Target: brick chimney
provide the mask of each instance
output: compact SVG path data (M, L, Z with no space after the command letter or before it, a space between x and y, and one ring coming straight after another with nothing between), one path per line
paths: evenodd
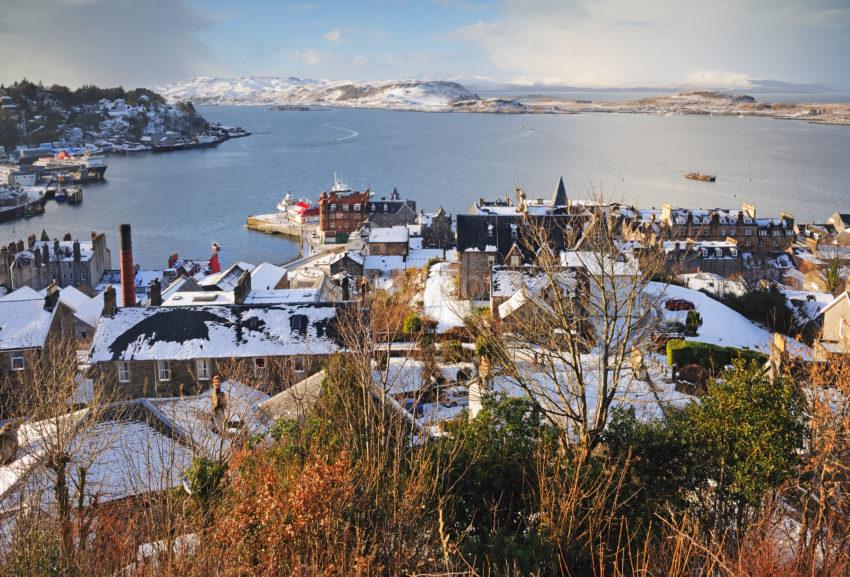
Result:
M80 244L78 240L73 241L73 258L75 262L80 262L81 260L81 249Z
M106 317L110 317L114 315L117 307L117 297L116 292L113 286L109 284L103 293L104 301L101 316Z
M24 250L24 244L23 240L18 240L16 246L17 252L23 252Z
M156 278L149 284L149 292L150 296L149 298L150 306L161 306L162 304L161 284L158 278Z
M36 235L34 234L30 234L27 239L27 245L29 249L32 249L36 242Z
M122 224L119 226L120 238L120 269L122 292L122 301L124 307L132 307L136 305L135 292L135 271L133 263L133 258L131 232L131 228L129 224Z

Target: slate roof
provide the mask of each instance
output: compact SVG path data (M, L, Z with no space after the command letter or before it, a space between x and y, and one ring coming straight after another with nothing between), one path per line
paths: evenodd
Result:
M29 290L20 289L0 299L0 350L12 350L37 347L42 347L47 337L56 307L52 311L44 310L45 301L37 292L27 287L23 287Z
M121 308L111 317L102 318L96 330L91 350L91 362L101 362L119 360L186 360L200 358L222 358L332 354L340 349L336 326L337 306L332 303L302 303L269 305L218 305L185 307Z
M576 227L576 232L580 231L580 223L586 217L571 215L549 215L543 216L462 214L457 216L457 249L459 253L468 250L486 251L488 246L495 247L498 255L503 259L516 241L525 258L529 259L533 257L536 251L536 247L527 246L523 239L527 219L533 219L533 222L540 223L549 231L549 240L558 251L573 247L566 246L569 239L565 239L564 231L567 226ZM516 236L512 233L516 228Z

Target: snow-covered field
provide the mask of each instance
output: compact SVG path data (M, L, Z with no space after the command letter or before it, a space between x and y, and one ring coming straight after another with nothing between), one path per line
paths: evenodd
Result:
M477 95L458 83L443 81L402 80L359 82L302 79L292 77L260 76L255 77L221 78L202 76L189 80L156 87L156 91L170 101L190 101L197 104L276 105L321 105L366 108L383 108L405 110L434 111L449 110L454 102L478 100Z

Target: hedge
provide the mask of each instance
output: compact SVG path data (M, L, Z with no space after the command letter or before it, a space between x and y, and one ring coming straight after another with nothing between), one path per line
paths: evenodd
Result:
M683 366L691 364L698 364L710 370L718 370L731 363L737 358L742 358L748 361L754 360L760 363L765 362L767 358L764 354L751 350L727 347L702 342L674 339L667 342L667 361L669 366Z

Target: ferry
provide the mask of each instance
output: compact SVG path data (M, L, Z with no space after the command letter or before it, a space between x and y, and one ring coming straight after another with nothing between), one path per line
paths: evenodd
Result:
M178 140L168 144L156 145L152 146L152 152L156 153L163 152L168 152L182 150L187 150L212 147L217 145L222 141L218 138L211 135L202 135L193 140L185 139Z
M78 181L83 182L90 180L103 180L107 167L105 156L87 153L79 157L72 156L63 151L54 156L40 158L32 163L33 168L39 169L45 174L51 174L70 173L75 175Z
M307 199L302 198L295 201L292 199L291 194L288 193L277 205L278 211L290 221L299 224L305 224L318 222L319 218L319 208L317 204L313 204Z
M686 179L697 180L707 182L716 182L716 175L710 175L697 172L689 172L684 175Z

